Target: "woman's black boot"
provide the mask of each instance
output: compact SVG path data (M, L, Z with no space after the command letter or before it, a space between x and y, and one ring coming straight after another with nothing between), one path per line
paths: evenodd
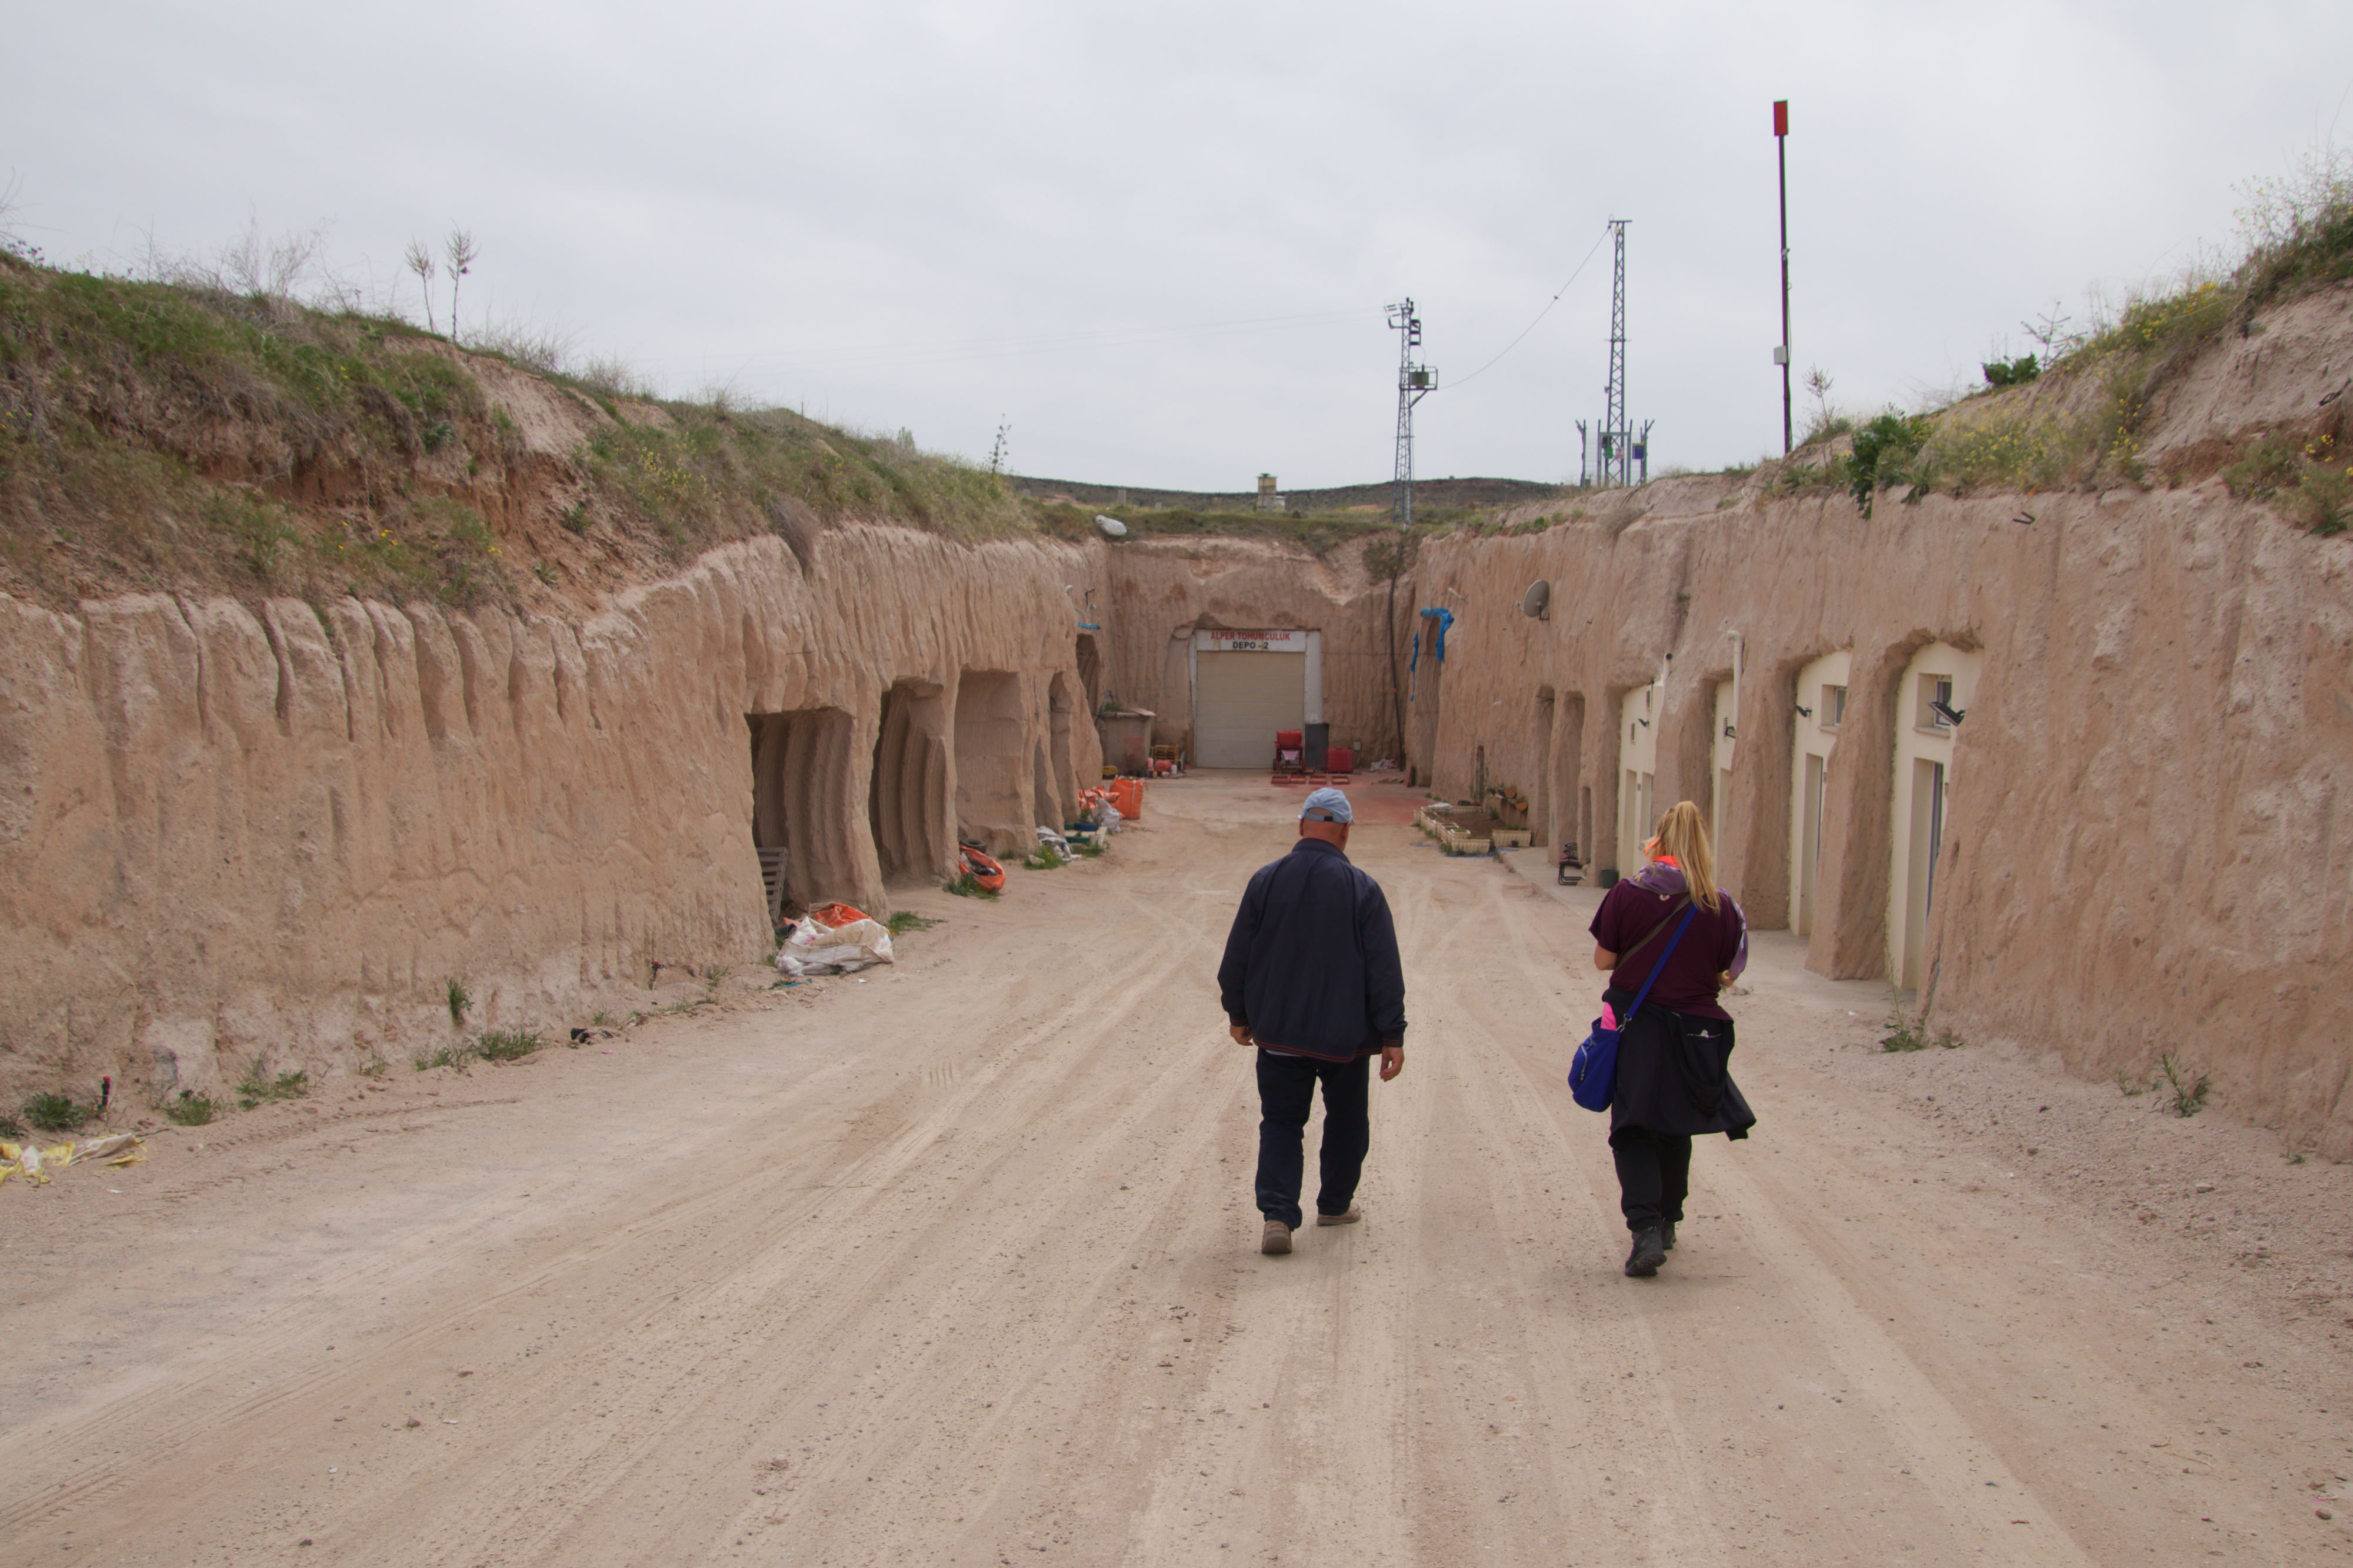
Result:
M1635 1233L1632 1247L1624 1271L1629 1277L1644 1278L1654 1276L1665 1258L1665 1249L1661 1229L1655 1223Z

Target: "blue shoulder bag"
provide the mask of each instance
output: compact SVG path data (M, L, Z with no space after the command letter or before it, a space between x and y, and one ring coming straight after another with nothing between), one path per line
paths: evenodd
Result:
M1607 1027L1597 1018L1587 1039L1577 1047L1567 1079L1576 1104L1596 1112L1609 1110L1614 1097L1620 1039L1646 998L1697 912L1695 908L1688 910L1631 1006L1613 1028ZM1673 914L1672 910L1624 956L1630 956L1662 931Z

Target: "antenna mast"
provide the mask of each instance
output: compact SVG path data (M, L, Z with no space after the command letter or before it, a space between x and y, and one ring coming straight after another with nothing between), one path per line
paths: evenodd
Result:
M1417 353L1422 342L1422 327L1410 297L1388 308L1388 325L1400 333L1397 437L1393 510L1401 529L1409 529L1412 523L1412 412L1415 405L1435 386L1435 374L1420 363Z
M1412 412L1415 405L1435 386L1435 374L1420 363L1418 353L1422 341L1422 327L1410 297L1388 308L1388 324L1400 333L1400 345L1393 508L1398 527L1388 586L1388 664L1398 752L1401 761L1405 756L1407 742L1402 713L1403 703L1398 665L1396 599L1398 580L1404 568L1412 523Z
M1618 486L1629 483L1628 460L1630 455L1626 409L1625 364L1626 326L1626 220L1611 219L1609 224L1613 237L1614 263L1606 409L1601 430L1601 472L1603 483L1610 483L1612 474Z
M1632 427L1627 413L1626 383L1626 228L1630 220L1608 220L1614 242L1614 269L1611 310L1608 384L1605 390L1605 415L1596 434L1598 449L1596 484L1627 486L1636 483L1637 471L1646 483L1650 421L1645 421L1638 431Z

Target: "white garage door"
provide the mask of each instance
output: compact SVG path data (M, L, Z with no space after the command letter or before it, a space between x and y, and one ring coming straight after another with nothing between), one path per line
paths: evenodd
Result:
M1273 761L1275 731L1303 729L1307 655L1303 653L1206 651L1196 653L1195 766L1216 768L1265 768Z

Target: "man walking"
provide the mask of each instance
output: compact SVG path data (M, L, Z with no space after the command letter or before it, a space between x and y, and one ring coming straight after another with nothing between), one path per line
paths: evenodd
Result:
M1354 811L1343 792L1324 786L1309 794L1301 814L1298 842L1288 855L1262 868L1250 879L1232 925L1218 974L1233 1040L1257 1048L1256 1068L1261 1108L1256 1188L1264 1224L1261 1252L1287 1255L1301 1213L1304 1131L1315 1086L1322 1083L1325 1111L1317 1206L1319 1226L1354 1224L1363 1216L1353 1202L1368 1142L1368 1058L1379 1054L1383 1081L1393 1079L1403 1068L1403 978L1391 916L1380 887L1345 857Z

